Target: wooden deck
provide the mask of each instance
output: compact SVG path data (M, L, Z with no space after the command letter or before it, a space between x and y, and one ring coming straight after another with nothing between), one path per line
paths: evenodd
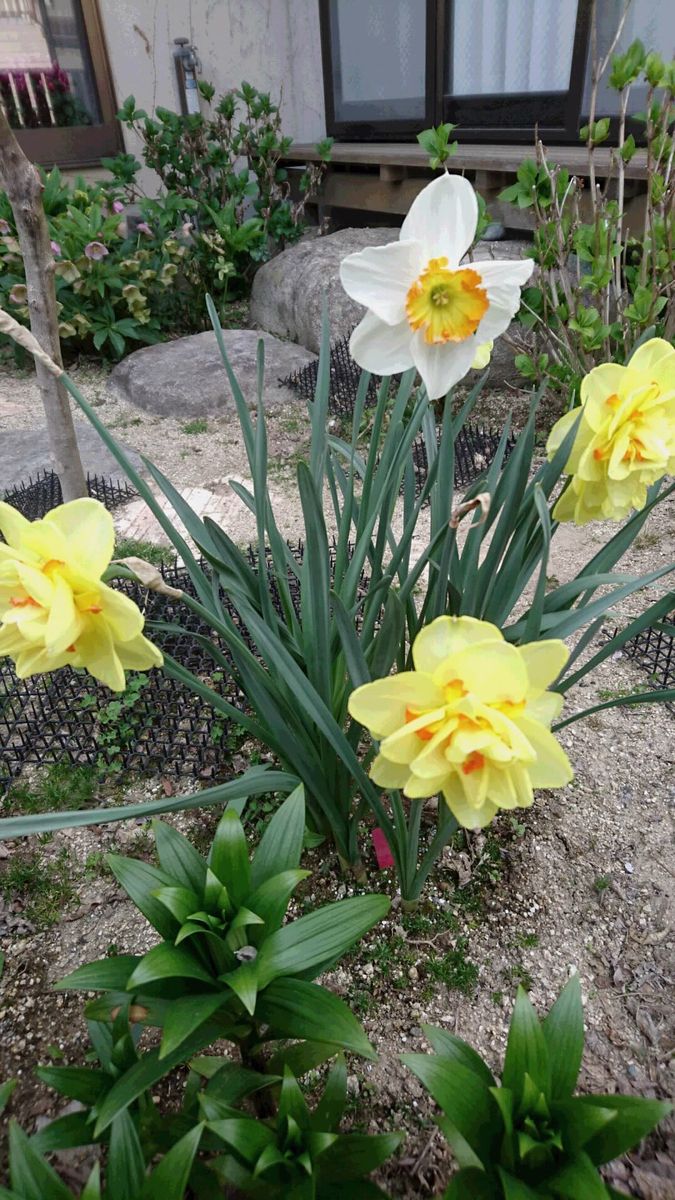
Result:
M428 154L416 143L358 143L336 142L332 150L331 161L323 181L318 200L319 210L348 209L402 216L407 212L414 198L433 174L428 165ZM524 159L534 157L534 147L522 145L483 144L460 145L448 164L451 171L468 173L488 204L492 217L515 229L531 229L533 224L531 212L500 201L499 193L513 181L517 168ZM588 154L584 146L547 146L549 161L565 166L573 175L588 178ZM629 217L631 205L641 206L643 185L647 172L646 151L639 149L625 170ZM313 145L300 143L292 145L285 158L289 165L318 161L319 157ZM597 180L605 180L612 170L610 148L600 147L593 153Z

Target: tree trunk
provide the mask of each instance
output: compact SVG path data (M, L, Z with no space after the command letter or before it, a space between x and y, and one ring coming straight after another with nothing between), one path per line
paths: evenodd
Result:
M15 219L25 272L31 331L42 348L58 365L62 365L58 328L53 258L48 227L42 203L42 184L37 170L24 155L0 107L0 186L7 194ZM36 373L46 416L51 451L61 484L64 501L87 495L87 487L81 460L67 392L57 378L39 361L35 360Z

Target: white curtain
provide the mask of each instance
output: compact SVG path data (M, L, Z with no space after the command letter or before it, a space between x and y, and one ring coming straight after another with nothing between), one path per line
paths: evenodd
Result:
M647 51L656 50L666 62L675 55L675 0L632 0L616 53L624 52L637 37L642 41ZM597 11L598 52L601 57L605 54L613 39L624 8L624 0L599 0ZM619 95L608 87L605 77L599 88L597 111L608 116L619 112ZM638 112L645 107L647 88L642 83L632 87L629 102L629 112ZM585 86L582 113L587 115L590 97L590 73L589 69Z
M421 99L424 113L426 12L425 0L337 0L334 11L337 17L332 35L337 41L343 100L348 101L408 101Z
M454 0L449 32L450 44L450 64L449 93L456 96L563 91L568 90L578 0Z

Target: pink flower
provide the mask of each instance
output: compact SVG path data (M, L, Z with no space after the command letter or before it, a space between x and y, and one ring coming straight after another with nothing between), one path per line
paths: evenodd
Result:
M153 236L152 231L148 224L145 222L141 222L136 225L137 232L142 233L148 236Z
M4 219L0 219L0 235L7 235L11 233L11 228L8 222Z
M55 256L60 256L62 252L61 248L59 243L55 241L51 241L50 244L52 252Z
M95 261L99 261L109 254L108 250L102 242L94 240L90 242L85 246L84 251L85 256L90 259Z
M118 214L124 211L124 203L119 200L114 200L112 207L114 213Z
M192 222L186 221L181 228L182 233L185 238L189 237L192 231L193 227Z

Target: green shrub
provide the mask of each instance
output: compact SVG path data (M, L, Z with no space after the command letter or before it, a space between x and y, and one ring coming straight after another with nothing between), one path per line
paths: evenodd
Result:
M281 164L293 141L282 134L280 109L268 95L245 82L214 101L214 87L202 81L200 91L208 113L183 116L159 107L152 116L137 107L133 96L128 97L117 116L142 139L144 163L158 174L166 192L154 201L139 200L146 219L151 222L168 206L179 206L184 220L192 225L191 251L185 270L197 295L210 291L220 303L246 294L257 265L271 256L274 251L297 240L304 228L303 215L306 203L316 191L330 153L331 138L318 144L322 162L310 165L299 179L299 196L292 197L288 171ZM128 156L105 161L120 184L135 196L134 171Z
M64 352L94 352L116 360L136 345L158 342L172 325L183 322L180 291L176 289L176 279L188 251L165 221L131 235L122 219L118 185L90 185L79 179L72 185L64 182L57 168L44 177L43 201L50 232L55 263L54 277L59 319L59 332ZM29 324L25 274L11 208L5 195L0 192L0 306L25 325Z

